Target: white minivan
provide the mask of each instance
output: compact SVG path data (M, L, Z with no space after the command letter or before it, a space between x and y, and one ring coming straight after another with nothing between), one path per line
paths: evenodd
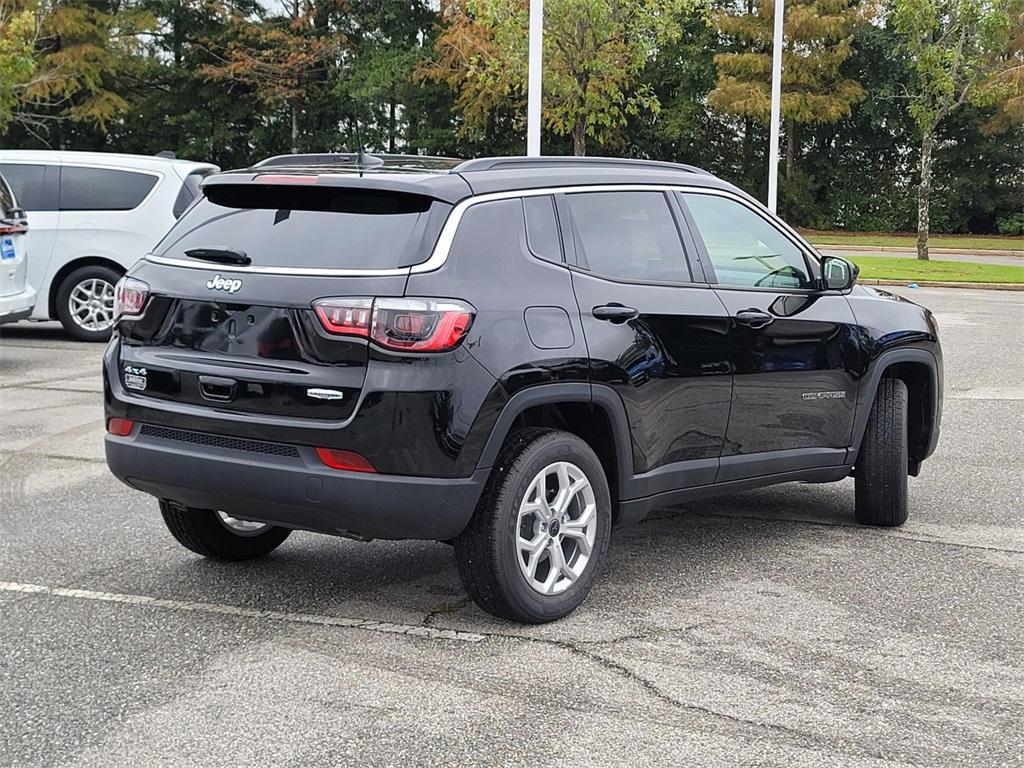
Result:
M114 285L131 265L148 252L197 196L202 178L219 170L217 166L158 156L42 150L0 150L0 169L30 221L28 282L37 294L32 320L58 319L73 337L91 342L108 340L113 326Z

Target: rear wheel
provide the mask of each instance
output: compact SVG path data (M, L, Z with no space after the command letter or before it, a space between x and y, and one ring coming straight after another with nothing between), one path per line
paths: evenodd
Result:
M607 481L599 459L582 439L565 431L532 428L514 431L503 450L469 526L454 542L460 577L473 600L484 610L499 617L526 623L541 623L559 619L572 612L588 595L596 579L609 542L611 525L611 504Z
M56 307L58 318L67 332L78 340L100 342L109 340L114 323L114 288L122 274L107 266L93 265L75 269L64 278L59 287L56 298Z
M905 383L901 379L883 378L880 383L857 458L855 475L856 519L860 524L888 527L904 524L908 516L908 466L907 391Z
M160 500L160 509L166 526L181 545L192 551L209 558L228 560L246 560L264 556L280 545L291 533L290 529L234 518L221 511L183 507L166 500Z

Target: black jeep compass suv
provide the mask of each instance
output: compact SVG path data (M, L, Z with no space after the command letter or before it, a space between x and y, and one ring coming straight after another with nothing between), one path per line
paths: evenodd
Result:
M936 325L928 310L885 292L855 285L856 269L844 260L819 255L798 234L742 191L696 168L665 163L591 158L494 158L447 164L360 156L297 160L209 177L202 196L117 287L118 329L105 353L106 456L114 475L157 498L165 522L180 544L204 556L233 560L264 556L297 528L359 539L428 539L453 543L460 574L473 600L490 613L528 623L564 617L584 600L598 576L613 526L636 522L652 509L707 496L789 481L827 482L855 476L857 520L868 525L899 526L907 517L907 479L936 448L941 410L942 366Z

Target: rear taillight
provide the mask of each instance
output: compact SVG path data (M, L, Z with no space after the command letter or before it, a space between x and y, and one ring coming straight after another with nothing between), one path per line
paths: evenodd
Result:
M27 233L28 231L28 226L23 224L0 223L0 235L9 235Z
M475 315L475 309L465 302L449 299L405 298L331 298L315 301L313 307L327 333L365 338L384 349L412 352L444 352L455 348L467 334Z
M115 318L137 316L143 312L149 293L149 285L137 279L129 277L124 277L115 285L114 314Z

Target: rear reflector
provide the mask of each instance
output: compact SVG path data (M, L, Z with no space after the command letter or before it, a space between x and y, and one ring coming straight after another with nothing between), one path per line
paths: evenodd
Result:
M421 298L329 298L316 301L313 307L327 333L365 338L388 350L408 352L446 352L457 346L467 334L475 315L475 308L460 300Z
M363 455L351 451L318 447L314 449L324 465L333 469L372 473L377 471Z
M130 434L134 426L134 422L129 419L115 417L108 420L107 426L107 430L111 435L120 436L126 436Z

